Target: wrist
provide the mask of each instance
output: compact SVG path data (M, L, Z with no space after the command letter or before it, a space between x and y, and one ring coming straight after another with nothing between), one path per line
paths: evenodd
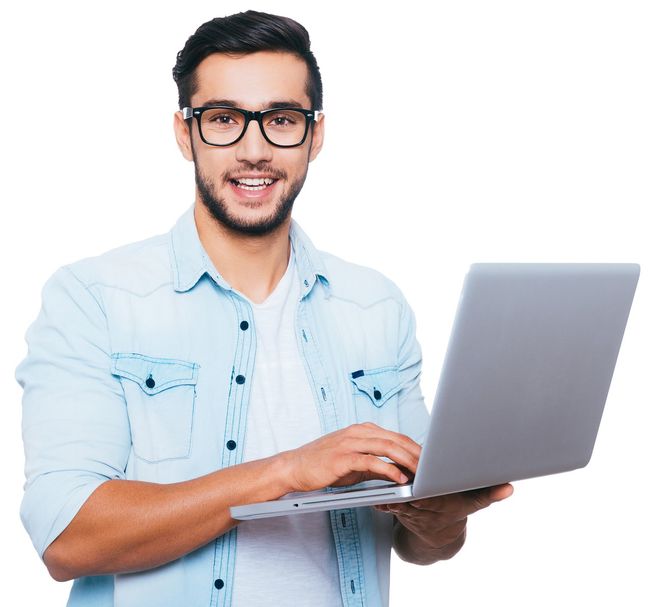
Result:
M272 476L274 479L274 485L282 495L299 490L295 486L291 453L290 451L283 451L271 457L271 464L273 469Z
M393 530L393 545L398 556L408 562L421 565L428 565L440 560L446 560L451 558L460 551L465 542L466 536L466 525L458 536L448 543L441 544L429 537L422 537L409 529L401 523L398 518Z

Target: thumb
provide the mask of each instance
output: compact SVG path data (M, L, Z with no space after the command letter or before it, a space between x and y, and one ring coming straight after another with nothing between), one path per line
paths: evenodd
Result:
M496 501L500 501L505 499L511 496L514 492L514 487L509 483L505 484L492 487L489 495L492 500Z

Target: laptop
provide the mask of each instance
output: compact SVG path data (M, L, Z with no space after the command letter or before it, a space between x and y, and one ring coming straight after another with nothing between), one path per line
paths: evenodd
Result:
M274 501L235 506L230 509L232 517L240 520L406 501L481 488L524 479L569 471L586 466L591 456L640 272L638 264L473 264L466 275L430 417L430 423L412 483L400 484L379 479L345 487L329 487L318 491L290 493Z

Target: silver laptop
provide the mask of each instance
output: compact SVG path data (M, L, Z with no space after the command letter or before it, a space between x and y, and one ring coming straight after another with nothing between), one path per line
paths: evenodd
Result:
M434 401L428 430L413 482L401 485L381 480L311 492L291 493L273 501L231 507L232 518L243 520L290 514L406 501L474 489L581 468L590 460L640 271L637 264L473 264L466 277Z

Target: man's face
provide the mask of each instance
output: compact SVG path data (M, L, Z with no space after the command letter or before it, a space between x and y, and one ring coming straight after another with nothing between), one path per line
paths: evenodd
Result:
M272 232L288 220L294 201L301 189L307 174L308 163L317 156L323 141L323 117L309 129L306 140L301 146L286 148L275 147L262 136L258 123L251 120L243 138L233 145L222 147L209 146L200 139L196 119L192 118L191 135L181 113L175 114L175 129L178 142L185 157L194 161L197 190L200 198L213 218L230 231L252 235L262 235ZM289 53L264 51L246 55L230 56L218 53L206 57L196 68L198 89L191 99L192 107L220 104L229 104L248 110L261 110L281 101L288 106L312 109L306 90L308 70L303 60ZM260 189L237 185L235 179L267 177L274 180L272 184Z

